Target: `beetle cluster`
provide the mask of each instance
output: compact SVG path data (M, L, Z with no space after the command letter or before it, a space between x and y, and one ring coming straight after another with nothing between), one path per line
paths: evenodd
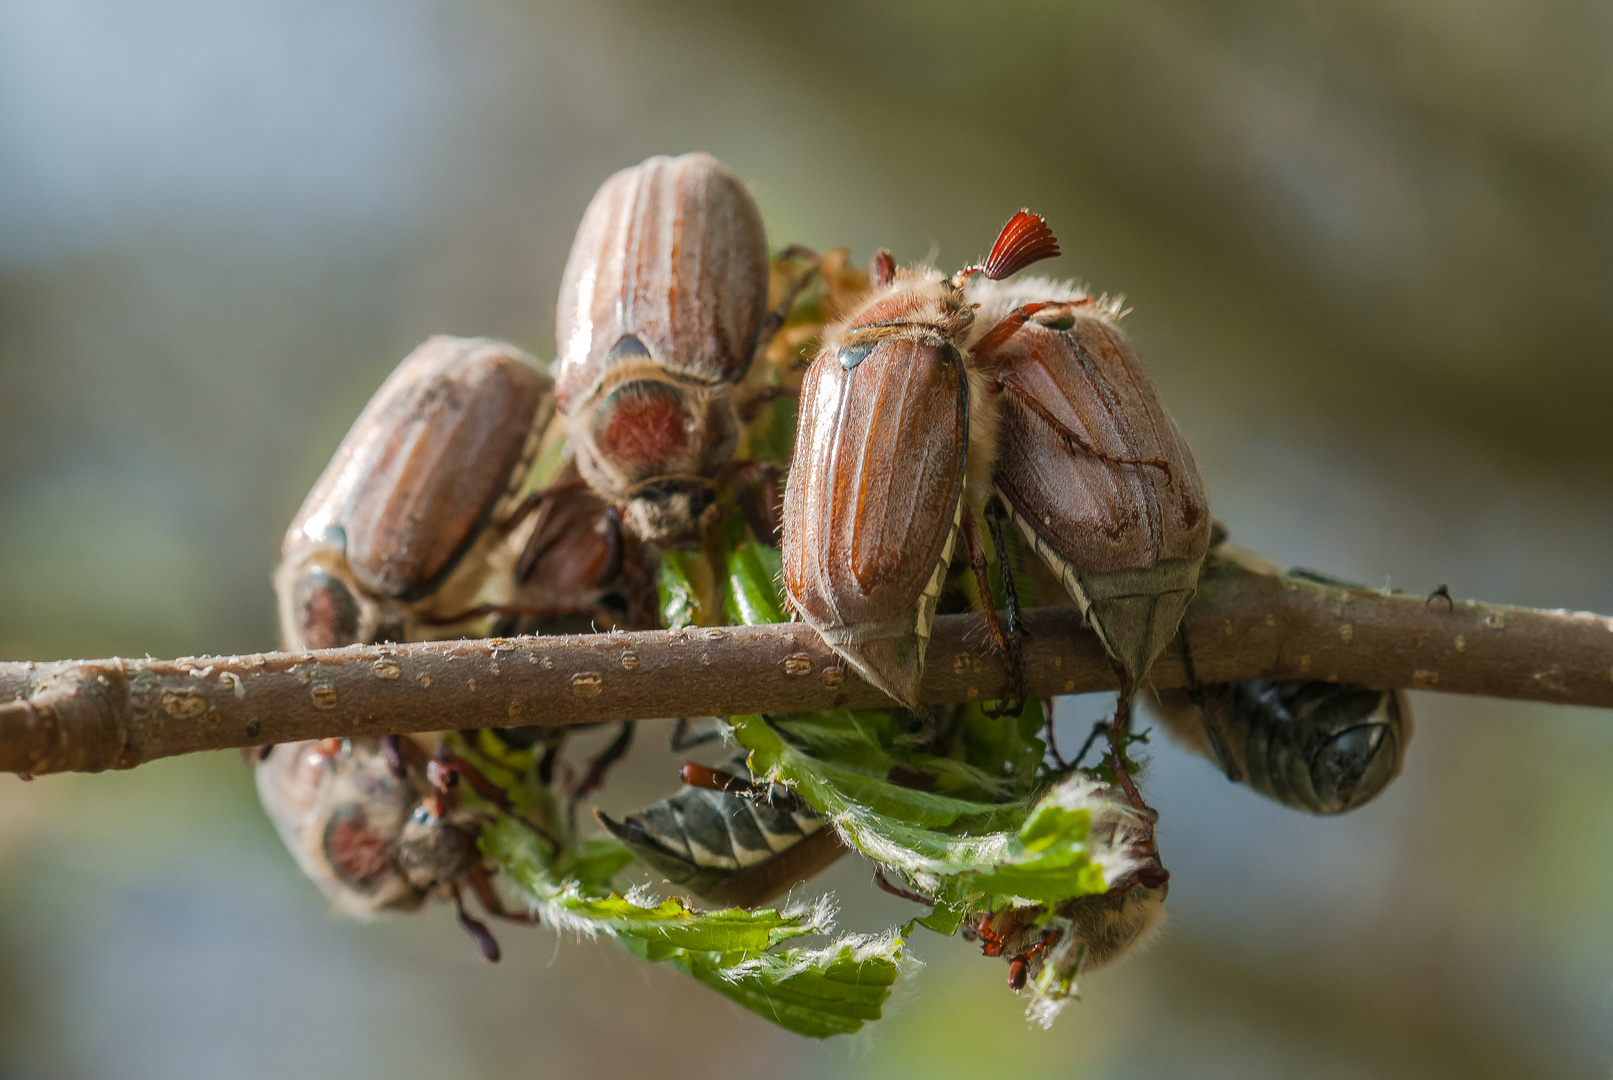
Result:
M698 622L722 620L723 562L736 542L772 553L786 607L893 703L878 726L891 734L854 761L866 790L933 793L956 812L996 820L1081 776L1082 844L1106 854L1102 890L980 907L928 895L901 865L876 876L891 891L954 911L954 928L1009 964L1009 985L1062 999L1078 976L1122 956L1159 922L1169 883L1129 755L1132 697L1176 634L1211 546L1211 518L1194 458L1120 324L1120 304L1064 282L1012 276L1060 251L1046 222L1025 210L1011 217L984 259L950 274L876 253L864 275L837 252L787 248L770 260L760 213L746 188L708 155L652 159L609 178L586 209L562 277L553 366L498 341L434 337L406 358L367 405L290 525L275 580L285 648L656 627L669 618L668 568L683 567ZM496 917L536 918L501 894L481 831L502 814L520 819L554 851L575 846L574 808L629 748L630 724L583 769L563 761L564 727L328 741L262 748L256 763L262 801L303 870L345 911L410 910L434 895L451 901L486 957L499 947L463 902L466 888ZM1411 728L1403 698L1328 684L1242 683L1159 697L1170 726L1248 787L1305 811L1333 814L1363 804L1396 775ZM644 866L707 900L751 907L806 879L857 843L841 816L740 760L721 770L685 765L683 791L604 827ZM1103 765L1083 773L1032 734L1051 708L1024 702L1018 604L1031 591L1074 599L1108 651L1122 686ZM926 706L922 693L925 647L936 610L971 602L980 608L1011 690L993 709Z

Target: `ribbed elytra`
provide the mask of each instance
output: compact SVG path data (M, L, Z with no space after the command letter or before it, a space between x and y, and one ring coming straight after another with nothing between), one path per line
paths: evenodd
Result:
M769 276L766 238L760 213L747 188L710 155L691 154L653 158L608 177L586 209L565 265L557 308L558 404L581 475L618 512L631 532L664 547L693 547L719 514L717 490L724 485L740 439L743 414L762 388L743 385L783 318L767 311Z

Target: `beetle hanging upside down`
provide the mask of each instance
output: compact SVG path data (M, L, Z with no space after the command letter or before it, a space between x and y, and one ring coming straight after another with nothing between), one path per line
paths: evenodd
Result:
M381 739L332 739L282 744L265 749L255 768L260 797L274 825L303 871L343 914L367 916L386 911L416 911L432 896L452 901L460 921L490 963L500 959L499 945L485 925L466 911L461 889L469 885L490 915L523 923L536 922L536 915L509 911L498 897L489 867L475 844L486 815L462 806L458 786L462 779L496 804L504 797L466 761L441 749L427 749L432 736L404 736Z
M283 646L290 650L337 647L359 642L408 641L463 634L465 626L455 617L470 608L487 582L492 556L519 519L521 491L554 408L551 378L535 359L513 347L485 339L438 337L427 340L405 359L370 400L304 502L286 534L276 578Z

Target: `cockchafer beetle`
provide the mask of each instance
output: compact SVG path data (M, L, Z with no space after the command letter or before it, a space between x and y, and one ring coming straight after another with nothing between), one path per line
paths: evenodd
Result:
M1231 780L1294 809L1321 815L1345 813L1374 800L1400 774L1415 727L1409 700L1403 689L1382 690L1323 680L1247 680L1234 683L1198 683L1195 678L1190 687L1152 690L1154 708L1172 735L1189 748L1216 763ZM1218 526L1211 557L1276 577L1282 571L1268 560L1224 542L1226 532ZM1309 570L1292 570L1288 576L1340 587L1360 586ZM1193 675L1191 647L1184 633L1182 647L1190 679Z
M871 270L873 287L849 317L832 327L803 384L796 449L785 497L784 582L790 606L865 678L911 710L924 710L917 697L925 649L939 594L960 530L980 589L993 639L1006 656L1013 646L996 621L979 522L993 483L993 464L999 445L999 397L1018 386L1012 379L991 379L965 354L978 324L965 284L973 273L995 281L1058 253L1057 242L1041 218L1021 210L1001 231L986 260L947 277L931 266L897 270L888 252L876 253ZM1160 464L1119 457L1078 441L1070 448L1108 464ZM984 336L991 346L1003 336L994 329ZM1017 314L1003 307L999 318Z
M681 774L686 786L673 796L658 801L618 822L595 810L598 821L649 866L665 875L668 881L714 903L753 908L814 876L848 851L833 829L795 794L779 785L758 785L752 778L741 757L724 771L688 763Z
M416 911L432 896L453 902L461 923L490 963L499 960L499 946L486 926L466 911L461 889L468 885L491 915L523 923L536 922L536 916L508 911L496 892L491 871L475 844L486 815L463 806L457 788L462 779L494 803L504 804L504 796L465 760L444 750L437 736L394 736L383 738L330 739L281 744L263 749L256 764L257 787L265 810L300 867L343 914L367 917L386 911Z
M275 580L284 648L292 650L333 647L359 642L419 640L461 634L452 617L470 607L489 576L489 557L515 522L529 468L554 409L553 380L538 362L515 347L488 340L437 336L412 351L372 397L302 505L286 535Z
M1135 688L1176 632L1193 594L1210 541L1211 519L1193 453L1162 405L1153 382L1119 323L1120 303L1091 296L1073 285L1043 279L1027 279L1012 283L972 282L967 295L978 304L980 325L992 327L972 343L972 362L1004 403L991 470L992 485L1013 520L1080 607L1121 671L1122 691L1117 715L1123 725Z
M1248 680L1230 684L1207 684L1196 689L1156 689L1157 711L1172 734L1187 746L1216 763L1228 778L1287 806L1314 814L1340 814L1372 802L1400 773L1414 726L1405 692L1314 680Z
M1131 806L1132 794L1114 791L1104 812L1094 816L1089 837L1090 847L1121 849L1128 857L1124 868L1109 881L1107 891L1066 901L1051 912L1040 906L1022 906L971 915L961 930L967 940L980 941L983 955L1004 957L1009 965L1009 988L1020 991L1050 965L1055 1000L1069 996L1078 976L1106 967L1147 941L1162 924L1170 874L1161 861L1154 839L1155 812L1138 802Z
M804 276L779 311L767 312L769 265L762 219L752 196L738 180L707 154L690 154L675 158L655 157L613 175L601 186L583 215L563 275L557 312L558 402L582 476L607 500L622 507L626 525L639 536L667 547L692 547L718 515L717 495L740 441L743 423L770 391L745 382L806 280Z

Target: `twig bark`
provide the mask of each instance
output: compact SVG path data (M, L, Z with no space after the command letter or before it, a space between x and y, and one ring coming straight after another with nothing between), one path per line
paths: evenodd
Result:
M171 660L106 660L0 664L0 770L33 774L125 768L175 754L312 738L497 726L582 724L686 715L722 715L890 705L887 699L844 669L811 628L791 624L560 637L489 639ZM1258 677L1321 679L1613 708L1613 617L1380 593L1255 572L1231 562L1211 560L1183 628L1200 679L1211 683ZM1027 611L1025 652L1029 694L1038 697L1114 688L1116 676L1098 641L1072 607ZM929 653L923 696L933 703L991 699L1004 690L1004 672L977 614L938 618ZM1186 684L1180 649L1171 648L1154 667L1150 680L1161 687Z

